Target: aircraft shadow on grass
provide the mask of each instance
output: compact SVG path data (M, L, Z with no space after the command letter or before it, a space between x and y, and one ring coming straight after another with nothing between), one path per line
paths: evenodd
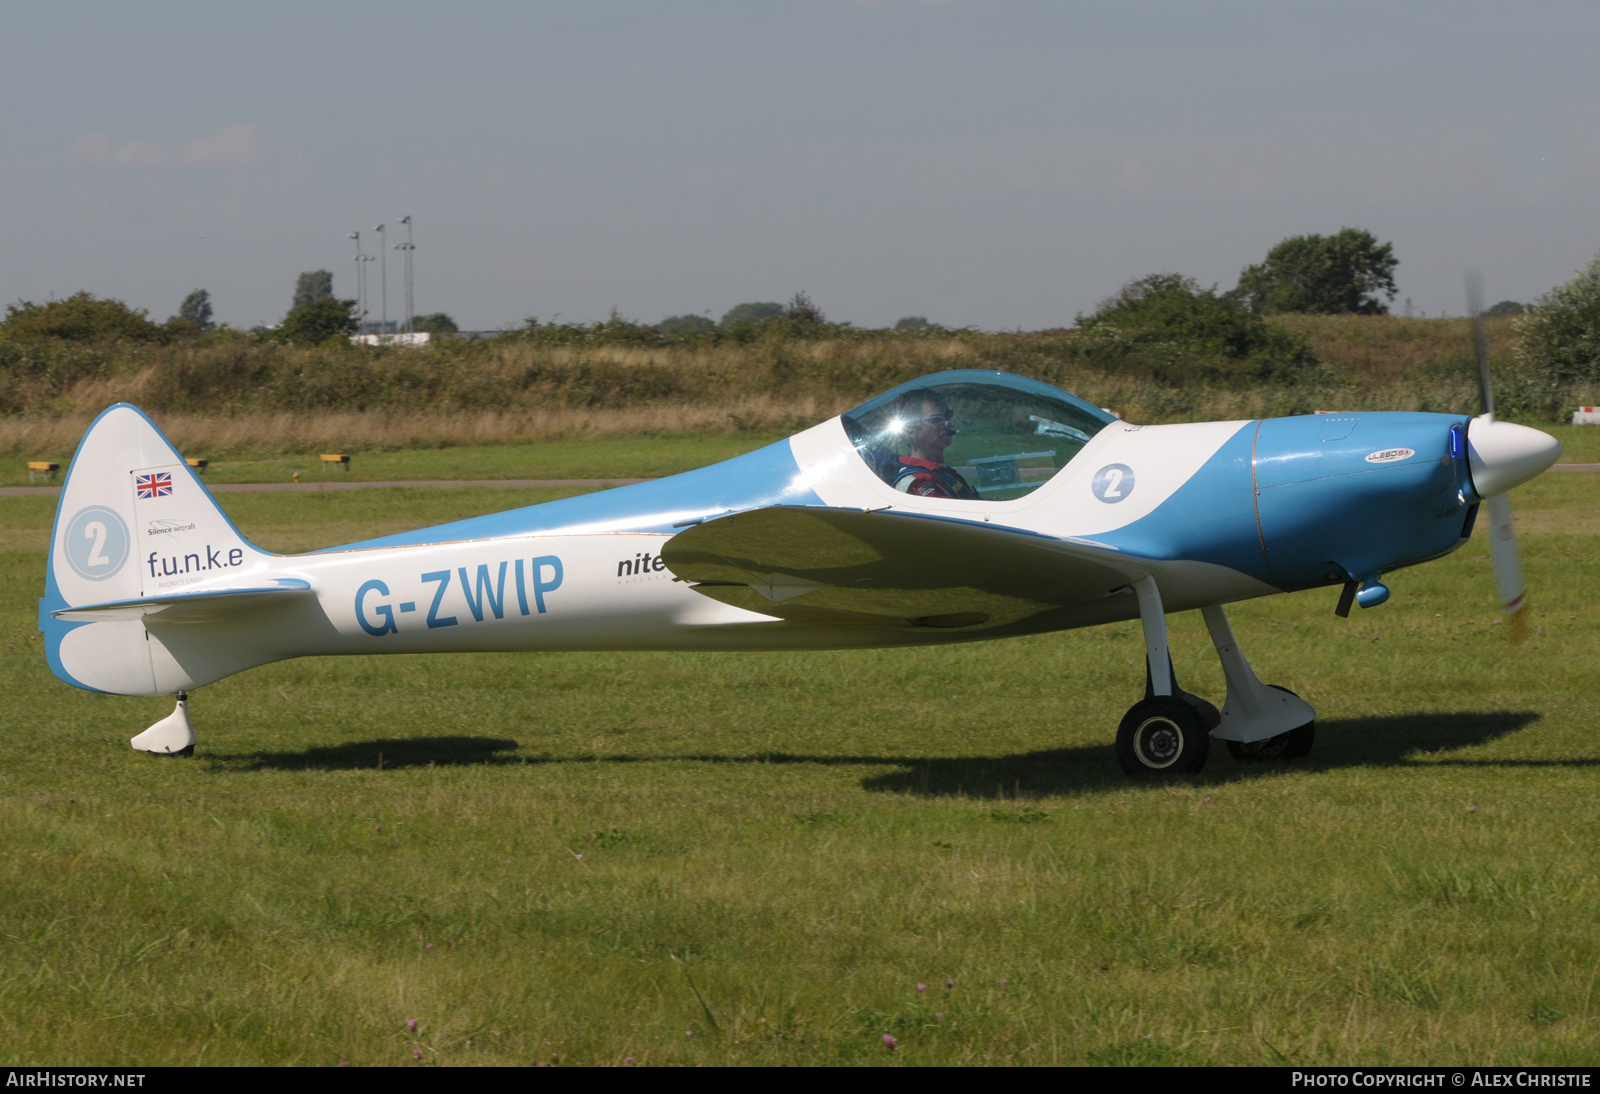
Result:
M384 770L436 766L504 765L525 762L514 754L519 747L518 741L506 738L458 735L377 739L295 751L230 754L206 754L213 763L233 769L309 771Z
M509 738L463 736L378 739L292 752L261 752L211 757L220 766L235 770L387 770L433 766L610 763L807 764L827 766L891 766L898 770L863 778L862 786L870 791L981 798L1038 798L1130 785L1117 764L1111 744L989 756L923 757L902 755L686 754L595 756L518 756L519 743ZM1221 784L1299 770L1314 771L1364 766L1575 767L1600 766L1600 758L1542 759L1457 759L1438 755L1490 742L1538 721L1538 713L1504 711L1441 713L1338 719L1318 723L1316 750L1305 760L1250 763L1234 761L1221 742L1213 742L1211 762L1192 784Z

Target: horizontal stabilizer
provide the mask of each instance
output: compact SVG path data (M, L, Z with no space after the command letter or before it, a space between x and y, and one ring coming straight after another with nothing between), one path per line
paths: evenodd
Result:
M1148 572L1138 557L1090 542L1055 539L985 523L897 512L811 507L769 507L710 520L679 533L664 545L660 556L674 575L711 599L792 622L898 624L953 628L1001 625L1056 608L1109 597Z
M301 579L281 578L271 582L244 587L214 589L147 598L121 600L63 608L50 613L56 619L79 622L92 622L157 618L160 623L208 622L237 616L283 600L286 596L311 593L311 583Z

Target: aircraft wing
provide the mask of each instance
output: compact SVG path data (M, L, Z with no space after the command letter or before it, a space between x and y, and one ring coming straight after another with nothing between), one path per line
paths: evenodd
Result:
M1043 611L1111 596L1148 572L1146 560L1092 541L1057 539L987 523L925 516L900 511L805 507L769 507L708 520L673 536L662 548L661 557L673 574L706 596L740 608L796 622L906 623L937 627L999 626Z
M287 595L311 593L311 584L301 579L280 578L269 584L245 587L210 589L193 592L76 606L57 610L51 613L53 617L74 622L93 622L158 617L161 622L209 622L244 613L269 604L281 602Z

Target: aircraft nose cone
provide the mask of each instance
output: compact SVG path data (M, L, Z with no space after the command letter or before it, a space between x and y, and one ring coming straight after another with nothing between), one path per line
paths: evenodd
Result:
M1468 428L1468 459L1473 485L1480 497L1485 498L1502 493L1533 478L1554 464L1562 451L1562 445L1547 433L1531 428L1482 416L1472 420Z

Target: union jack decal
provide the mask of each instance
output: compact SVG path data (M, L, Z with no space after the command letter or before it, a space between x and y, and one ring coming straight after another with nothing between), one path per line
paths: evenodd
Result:
M170 473L160 472L138 475L136 479L136 493L139 498L146 499L169 496L173 493L173 481Z

